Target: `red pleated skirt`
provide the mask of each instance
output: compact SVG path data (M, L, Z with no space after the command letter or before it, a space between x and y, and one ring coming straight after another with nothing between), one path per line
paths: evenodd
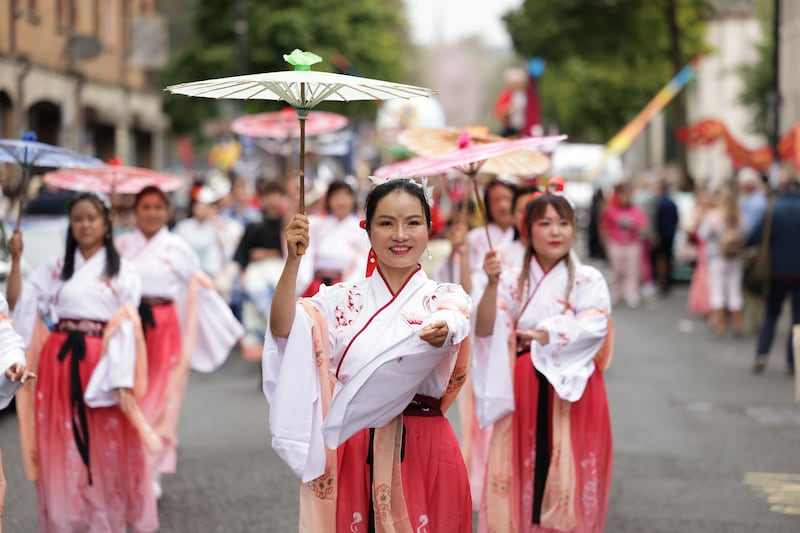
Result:
M86 407L89 439L89 454L93 483L89 485L87 471L74 440L72 429L72 412L70 394L71 352L62 361L58 361L58 353L67 336L65 332L52 332L46 342L41 353L36 384L35 412L36 416L36 441L38 448L39 476L37 482L39 531L43 533L97 533L129 531L139 533L156 531L159 526L156 503L151 486L147 454L137 432L117 407L99 408ZM100 357L101 337L86 335L86 357L80 362L79 373L84 389Z
M169 377L179 360L181 347L181 331L176 311L173 304L151 306L156 327L148 327L145 336L147 353L148 375L148 385L146 393L136 401L147 420L152 423L163 402Z
M442 416L404 416L405 444L402 466L403 488L411 524L415 531L465 533L472 533L472 508L468 475L456 437L447 419ZM338 448L338 468L337 531L367 531L370 500L370 467L367 463L370 445L370 433L368 428L353 436Z
M176 434L176 428L165 428L157 422L164 407L169 379L179 362L181 353L181 330L174 304L152 305L153 317L156 323L155 327L148 327L145 335L148 366L148 387L146 393L137 402L144 416L162 438L163 451L151 455L151 465L154 471L165 474L170 474L176 472L177 452L177 443L173 442L171 435Z
M604 531L612 472L612 438L609 412L603 376L599 370L595 369L580 400L571 404L570 425L576 476L574 501L577 524L572 533L600 533ZM559 532L554 529L545 528L532 524L536 447L539 380L529 355L524 355L516 360L514 377L515 411L513 421L514 443L514 468L520 479L520 515L518 519L520 532ZM550 404L555 393L553 387L548 384ZM548 418L552 426L552 408Z

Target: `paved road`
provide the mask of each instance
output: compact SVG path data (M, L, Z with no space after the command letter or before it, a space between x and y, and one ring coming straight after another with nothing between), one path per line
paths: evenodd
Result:
M763 376L750 375L753 339L715 339L701 323L684 313L685 286L665 301L656 300L635 311L621 306L614 312L618 339L614 362L606 377L615 437L615 468L607 531L617 533L736 532L800 532L800 410L793 400L793 382L783 375L782 336ZM181 443L178 474L164 480L165 496L159 503L162 532L296 532L297 482L268 446L267 407L258 387L259 365L233 357L215 375L192 375L180 429ZM17 431L13 413L0 415L0 439L9 484L5 532L36 532L35 491L24 479L18 461Z

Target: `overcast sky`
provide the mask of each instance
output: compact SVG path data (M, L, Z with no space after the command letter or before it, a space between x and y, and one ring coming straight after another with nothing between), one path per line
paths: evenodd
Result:
M444 43L450 43L465 37L479 34L487 45L494 47L510 48L510 41L500 18L505 12L522 4L522 0L405 0L407 9L412 39L419 44L426 45L435 43L438 35Z

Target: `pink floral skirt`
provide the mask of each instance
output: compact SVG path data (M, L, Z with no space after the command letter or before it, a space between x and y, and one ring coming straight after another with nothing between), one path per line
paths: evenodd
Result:
M708 267L705 249L702 245L698 246L697 261L692 276L687 301L687 308L689 312L705 317L709 315L711 311L710 294L708 276Z
M403 488L411 524L415 531L472 533L472 509L469 480L463 458L455 435L447 419L442 416L404 416L405 441L402 468ZM336 531L368 532L371 485L370 478L370 466L366 463L370 453L370 431L366 428L350 438L337 450L339 483L338 488Z
M177 453L176 444L171 437L178 431L173 427L165 428L161 422L167 419L161 413L165 406L166 397L169 392L167 389L171 374L178 364L181 353L181 330L174 304L151 306L156 327L148 327L145 338L146 342L148 370L148 385L146 393L137 402L146 419L162 437L163 450L157 454L151 454L151 465L154 470L161 473L170 474L176 472Z
M577 523L572 533L603 533L605 524L612 472L612 439L607 397L602 373L596 368L588 381L585 391L578 401L571 404L570 413L573 458L575 465L575 493L573 498ZM517 358L514 377L515 411L513 420L514 442L514 471L519 478L520 505L518 521L520 532L554 532L558 531L532 524L534 492L534 478L537 432L537 414L539 382L529 354ZM550 404L555 393L553 387L548 384ZM552 408L548 417L552 426Z
M38 368L35 404L39 473L37 482L39 531L43 533L92 533L125 531L126 526L133 533L155 532L159 526L156 503L150 480L147 453L136 431L117 407L99 408L85 408L89 439L89 465L93 482L89 485L89 470L83 461L73 436L70 386L72 353L68 353L62 361L58 361L58 353L67 337L67 333L53 332L43 347ZM79 364L80 379L84 389L100 357L101 337L85 335L86 354Z

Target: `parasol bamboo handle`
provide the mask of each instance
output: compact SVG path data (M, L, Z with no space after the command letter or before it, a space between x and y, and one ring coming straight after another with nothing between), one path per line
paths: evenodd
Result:
M472 183L477 205L483 222L483 226L486 233L488 245L491 251L493 247L488 227L488 217L485 211L484 206L480 200L478 188L477 180L474 174L470 174L469 176Z
M299 212L304 215L306 211L305 204L305 123L307 116L307 110L302 111L298 110L298 116L300 123L300 144L299 167L299 203ZM305 103L305 83L300 83L300 99L303 104ZM307 247L298 243L296 250L298 256L304 255Z
M27 193L28 183L29 167L26 165L22 165L22 176L21 191L19 197L19 207L16 222L15 228L21 231L21 221L23 214L24 204Z

